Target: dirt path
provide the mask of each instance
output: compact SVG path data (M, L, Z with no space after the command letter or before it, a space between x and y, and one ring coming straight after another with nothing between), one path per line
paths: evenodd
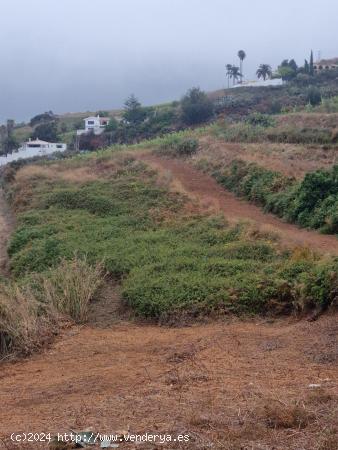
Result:
M14 219L11 214L4 196L4 191L0 188L0 274L4 275L8 275L8 271L7 262L8 262L7 247L8 240L14 223Z
M189 196L198 200L201 204L218 211L222 211L229 220L242 221L251 221L266 230L277 232L286 246L304 246L323 253L328 253L338 255L338 239L334 236L326 235L322 235L314 231L308 231L291 224L286 223L271 214L266 214L258 207L244 200L239 199L235 195L221 187L213 178L194 168L181 160L160 158L149 153L142 153L138 157L159 171L172 175L172 185L174 189L184 192Z

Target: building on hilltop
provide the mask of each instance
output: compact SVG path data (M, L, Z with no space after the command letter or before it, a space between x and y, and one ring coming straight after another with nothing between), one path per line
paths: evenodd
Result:
M109 124L110 118L108 117L101 117L99 115L95 116L88 117L84 119L85 125L85 129L79 130L77 130L77 135L79 136L83 134L94 133L92 134L98 135L102 133L107 125Z
M37 139L34 140L30 139L27 142L23 143L19 150L26 150L35 149L39 151L39 153L50 153L56 151L63 151L67 150L67 144L63 143L52 143L45 141Z
M334 58L330 59L324 59L320 60L315 63L314 64L314 68L315 72L318 72L326 70L337 70L338 68L338 58Z

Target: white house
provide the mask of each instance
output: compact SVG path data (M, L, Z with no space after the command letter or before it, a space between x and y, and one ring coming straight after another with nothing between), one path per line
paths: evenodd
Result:
M37 139L33 140L29 139L30 140L22 144L22 147L18 150L22 150L22 151L34 149L40 153L44 154L47 153L51 153L57 151L63 151L67 150L67 144L63 143L52 143L45 141Z
M104 128L109 124L110 118L108 117L101 117L99 115L95 116L88 117L84 119L85 123L85 129L83 130L77 130L77 135L87 134L92 132L96 135L97 135L101 134L104 130Z

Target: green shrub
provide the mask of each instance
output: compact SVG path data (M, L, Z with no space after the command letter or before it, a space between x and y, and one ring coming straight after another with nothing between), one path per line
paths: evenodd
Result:
M264 207L266 211L272 212L290 221L305 227L315 228L327 233L338 234L338 166L334 166L331 170L320 170L307 174L302 181L298 182L294 179L286 177L280 173L263 168L253 163L249 164L241 160L235 160L225 170L218 170L213 173L219 183L239 195Z
M337 305L338 299L338 261L329 261L321 261L313 267L312 270L304 272L303 275L304 290L303 295L304 299L303 299L305 306L311 307L315 306L319 306L324 309L333 304Z
M178 134L173 134L163 139L159 147L154 153L162 154L174 157L186 156L190 156L196 153L198 149L198 140L189 137L181 136Z
M199 124L208 121L212 117L214 112L213 104L206 94L198 88L191 88L187 93L181 100L181 118L184 124L190 125Z
M247 123L254 126L271 127L275 125L275 122L272 117L266 114L258 113L251 113L253 114L249 115L247 119L246 118Z
M313 86L312 86L307 90L306 94L306 98L307 102L311 104L312 106L316 106L320 104L322 100L322 96L320 91L317 87Z

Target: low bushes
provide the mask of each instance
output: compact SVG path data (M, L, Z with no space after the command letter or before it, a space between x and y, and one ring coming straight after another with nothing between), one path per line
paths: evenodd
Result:
M233 124L219 123L211 127L213 134L227 142L263 142L267 141L276 143L309 144L330 144L335 142L335 135L331 129L327 128L313 128L305 126L300 127L288 125L275 126L272 118L262 114L254 114L248 118L245 122L241 122Z
M292 178L286 177L280 173L263 168L253 163L249 164L241 160L234 160L227 169L217 171L214 175L220 183L228 189L252 201L265 207L267 211L272 212L288 220L296 223L304 227L319 229L323 232L334 234L338 232L338 166L334 166L330 171L320 170L306 174L303 180L299 182Z
M196 153L198 149L198 140L190 137L184 136L179 135L181 134L173 134L164 138L159 146L155 151L155 153L174 157L186 156L190 156Z
M257 113L251 113L246 120L247 123L254 126L271 127L275 125L275 121L274 121L273 117L267 114Z

